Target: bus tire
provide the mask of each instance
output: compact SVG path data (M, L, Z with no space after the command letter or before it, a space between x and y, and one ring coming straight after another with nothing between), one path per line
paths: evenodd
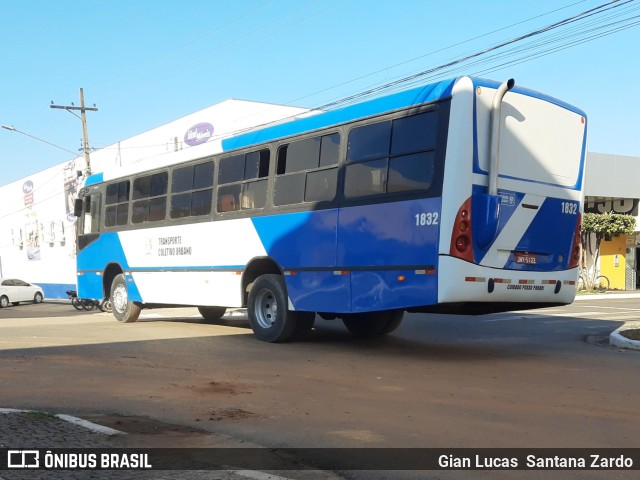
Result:
M260 340L271 343L285 342L292 338L296 327L296 312L288 310L288 298L283 276L275 274L266 274L258 277L255 281L248 296L248 315L250 324L254 333Z
M198 307L199 312L205 322L211 322L211 323L219 321L223 316L226 312L226 307L202 306Z
M110 297L112 301L112 313L117 320L123 323L132 323L137 320L141 312L141 308L129 299L127 283L124 274L119 274L113 280L110 293Z
M383 329L381 333L384 335L392 332L396 330L401 324L404 317L404 310L390 310L386 312L387 314L387 325Z
M367 338L389 334L398 327L403 319L404 310L389 310L387 311L381 311L352 314L348 315L343 318L343 322L346 328L355 336L361 338Z

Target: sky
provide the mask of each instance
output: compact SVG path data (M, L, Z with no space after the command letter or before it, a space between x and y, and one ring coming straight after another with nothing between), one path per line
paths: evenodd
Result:
M515 79L516 83L554 96L587 112L590 151L640 157L640 124L635 113L640 109L640 94L637 87L640 69L640 0L611 2L616 8L589 16L544 33L507 44L512 40L610 2L603 0L540 0L533 2L506 0L405 0L383 1L359 0L49 0L0 0L0 125L10 125L19 131L0 130L0 187L80 155L82 128L79 118L49 105L79 105L79 90L83 87L86 106L97 105L98 111L87 112L88 136L92 148L105 147L230 98L314 108L423 72L419 79L425 83L467 74L498 80ZM465 57L470 59L447 68L437 68Z

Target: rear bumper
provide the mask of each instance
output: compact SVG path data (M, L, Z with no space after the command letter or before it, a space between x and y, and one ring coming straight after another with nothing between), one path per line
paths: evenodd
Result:
M576 292L577 268L562 271L546 272L535 272L531 271L498 269L476 265L448 256L440 256L439 263L438 294L438 303L480 302L487 303L497 302L512 303L568 304L573 302Z

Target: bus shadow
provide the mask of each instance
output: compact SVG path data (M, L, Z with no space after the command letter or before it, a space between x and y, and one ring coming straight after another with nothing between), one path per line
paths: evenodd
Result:
M380 357L408 357L414 359L436 359L452 361L505 360L517 358L544 357L586 343L599 346L607 346L608 335L625 322L619 321L606 321L580 317L579 313L571 317L555 317L543 314L527 313L502 322L500 317L484 316L452 316L409 314L398 330L382 337L359 338L350 333L340 320L325 320L317 316L314 327L306 337L279 344L264 343L254 337L246 314L227 316L214 323L209 323L198 317L173 317L143 318L141 322L171 322L216 327L221 326L245 331L247 335L228 335L228 341L243 342L241 347L256 350L266 350L280 349L289 353L297 351L301 354L326 355L348 353Z

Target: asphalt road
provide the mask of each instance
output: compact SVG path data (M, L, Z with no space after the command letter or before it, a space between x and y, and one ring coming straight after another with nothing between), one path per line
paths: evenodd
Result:
M445 448L560 447L619 448L640 446L639 382L640 352L617 349L606 345L607 335L626 321L640 320L640 299L603 294L559 308L475 317L411 314L394 334L380 340L355 340L338 322L318 320L312 336L304 342L270 345L254 339L243 315L225 319L222 325L203 324L193 309L146 311L136 324L119 324L109 314L76 312L67 302L24 305L0 310L0 407L24 408L96 418L123 415L146 417L269 447L440 447ZM582 478L604 478L600 472L444 472L415 474L413 478ZM350 473L353 478L398 478L370 472ZM606 478L637 478L637 472L608 472Z

